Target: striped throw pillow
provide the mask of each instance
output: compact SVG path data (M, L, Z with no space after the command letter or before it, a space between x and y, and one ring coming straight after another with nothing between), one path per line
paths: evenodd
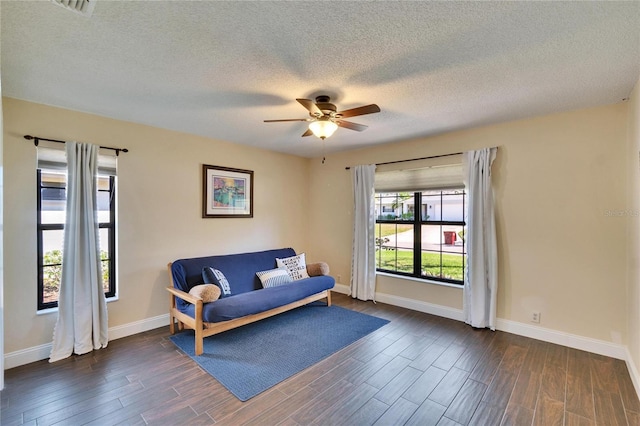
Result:
M277 268L275 269L257 272L256 273L262 284L263 288L267 288L274 287L290 283L293 281L288 272L286 268Z

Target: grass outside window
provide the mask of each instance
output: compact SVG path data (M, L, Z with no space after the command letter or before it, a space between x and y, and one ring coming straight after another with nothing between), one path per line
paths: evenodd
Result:
M439 278L443 278L463 281L464 275L462 256L457 254L446 254L423 252L421 256L422 274L428 277ZM397 250L382 250L377 252L378 260L378 269L383 270L395 271L409 273L413 272L413 251Z

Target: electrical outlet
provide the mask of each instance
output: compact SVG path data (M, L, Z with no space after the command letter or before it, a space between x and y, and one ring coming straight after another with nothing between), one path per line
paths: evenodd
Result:
M341 283L341 275L337 275L337 283Z
M541 315L539 311L532 311L531 316L531 322L536 323L540 323L540 315Z

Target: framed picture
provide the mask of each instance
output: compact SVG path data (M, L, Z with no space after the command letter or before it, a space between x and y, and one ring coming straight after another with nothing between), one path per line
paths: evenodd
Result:
M202 218L249 218L253 217L253 171L215 166L205 164L203 167L203 207Z

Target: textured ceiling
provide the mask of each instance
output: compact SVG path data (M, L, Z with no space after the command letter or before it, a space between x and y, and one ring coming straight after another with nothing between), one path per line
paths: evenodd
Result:
M312 2L110 1L98 0L90 19L70 12L48 1L1 2L1 52L2 92L6 96L308 157L321 155L323 142L314 137L299 137L306 129L306 123L262 123L264 119L305 118L307 113L295 100L327 93L341 110L376 102L383 112L349 119L370 127L361 133L341 128L325 142L326 152L357 148L498 122L621 101L629 95L640 74L640 2Z

